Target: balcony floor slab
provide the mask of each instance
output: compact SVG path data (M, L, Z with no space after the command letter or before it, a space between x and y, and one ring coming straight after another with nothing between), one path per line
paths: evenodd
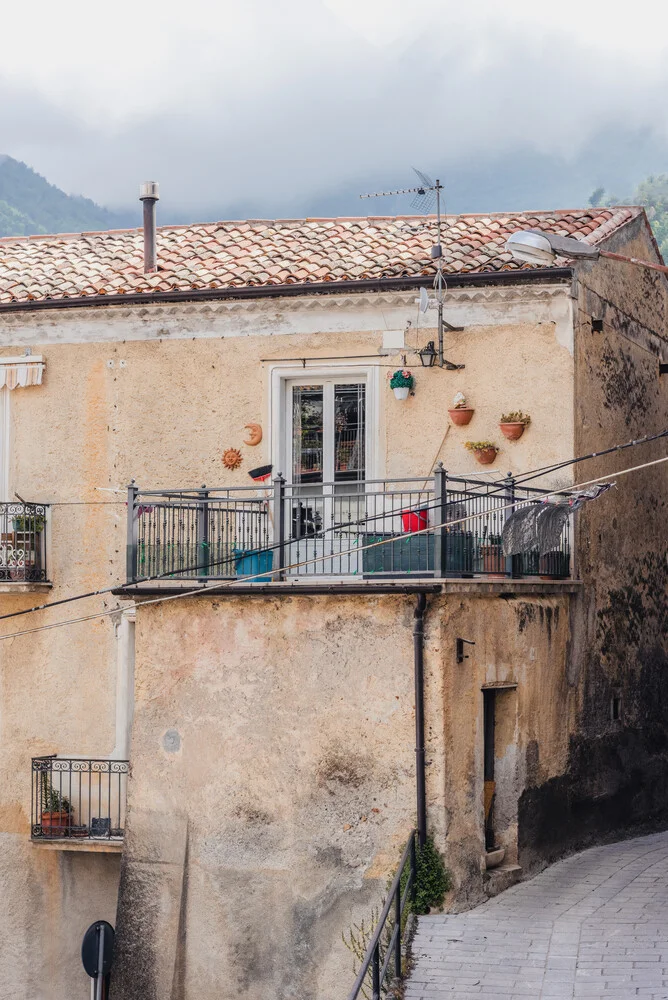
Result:
M123 840L110 841L64 838L62 839L32 839L32 845L42 850L99 853L121 853L123 849Z
M198 597L211 596L216 598L246 596L275 596L331 594L396 594L417 593L510 596L516 594L529 594L540 595L578 593L584 585L580 580L547 580L536 578L493 578L452 578L436 581L432 578L414 578L391 580L362 580L353 578L334 580L287 581L274 583L238 584L227 581L202 583L180 580L167 580L125 585L113 591L114 595L138 599L151 596L163 596L181 593Z

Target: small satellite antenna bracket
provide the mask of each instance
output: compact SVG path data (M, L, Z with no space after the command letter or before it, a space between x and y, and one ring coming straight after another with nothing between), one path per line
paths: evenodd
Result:
M452 363L444 358L444 327L451 331L463 329L451 326L443 320L443 297L444 287L442 266L443 266L441 235L441 192L443 188L438 178L434 181L427 175L413 167L413 171L417 175L419 186L412 188L376 192L360 195L361 199L410 194L415 194L410 207L422 214L428 214L436 205L437 241L431 250L431 258L436 261L437 272L434 284L437 294L438 322L438 366L447 370L462 370L465 366ZM429 299L425 289L420 288L419 310L424 313L429 307ZM426 296L426 306L424 302L423 291Z

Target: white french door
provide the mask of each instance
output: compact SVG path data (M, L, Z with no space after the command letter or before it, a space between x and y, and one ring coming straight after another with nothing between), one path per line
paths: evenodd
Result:
M286 431L285 451L289 473L286 537L290 538L289 564L307 563L288 572L298 575L345 575L359 571L359 558L355 550L360 537L360 519L364 504L364 481L367 474L367 383L358 376L292 379L285 383Z

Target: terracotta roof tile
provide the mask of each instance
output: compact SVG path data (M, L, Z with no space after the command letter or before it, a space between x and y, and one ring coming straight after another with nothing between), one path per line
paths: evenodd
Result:
M0 302L19 302L47 298L59 299L103 295L108 299L128 291L161 291L303 283L329 281L343 284L350 279L432 275L435 267L429 254L437 236L434 216L288 220L245 220L158 228L157 240L159 272L148 276L143 273L142 230L117 230L108 232L0 239ZM478 272L519 269L504 248L506 236L519 229L534 228L575 236L595 245L643 210L635 208L615 207L533 213L452 216L443 218L442 242L445 273Z

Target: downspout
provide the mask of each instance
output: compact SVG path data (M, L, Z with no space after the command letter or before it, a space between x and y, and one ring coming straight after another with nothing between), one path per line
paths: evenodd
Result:
M425 593L418 593L416 601L413 632L415 688L415 716L416 738L415 746L416 762L417 821L418 845L422 848L426 842L427 834L425 759L424 714L424 617L426 606L426 597Z

